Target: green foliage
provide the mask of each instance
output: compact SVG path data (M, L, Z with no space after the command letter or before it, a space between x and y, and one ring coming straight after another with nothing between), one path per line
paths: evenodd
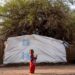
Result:
M33 33L37 34L37 33L41 35L49 36L59 39L63 39L69 41L71 36L70 37L71 32L69 31L71 31L70 24L71 20L70 22L70 15L68 6L63 3L62 0L61 1L59 0L55 1L51 0L52 1L46 0L8 0L6 4L2 7L0 7L0 13L4 19L3 27L2 32L6 38L10 37L11 36L27 34L33 34Z

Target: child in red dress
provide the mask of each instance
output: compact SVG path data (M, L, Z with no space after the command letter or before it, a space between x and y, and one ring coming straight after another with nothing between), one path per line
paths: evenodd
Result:
M32 48L30 51L30 73L34 73L35 71L36 62L37 56L35 58L34 54L34 50Z

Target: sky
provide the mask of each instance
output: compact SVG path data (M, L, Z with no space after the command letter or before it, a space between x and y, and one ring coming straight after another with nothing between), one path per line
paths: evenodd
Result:
M70 7L71 9L75 9L75 5L71 5Z
M0 5L6 4L5 3L5 1L4 0L0 0Z

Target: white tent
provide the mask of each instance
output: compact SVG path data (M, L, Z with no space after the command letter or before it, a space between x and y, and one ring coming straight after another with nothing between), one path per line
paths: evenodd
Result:
M48 37L37 35L34 34L30 35L26 35L22 36L12 37L8 38L6 42L5 43L4 57L3 61L4 59L3 63L5 64L12 63L25 63L29 62L30 57L29 56L29 50L32 49L34 50L35 54L39 55L38 56L37 59L37 63L46 62L54 63L63 62L67 62L66 57L66 52L65 48L63 44L63 41Z

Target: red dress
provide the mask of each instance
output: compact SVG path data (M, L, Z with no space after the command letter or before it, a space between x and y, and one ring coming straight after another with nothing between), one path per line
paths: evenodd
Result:
M35 71L36 61L36 57L35 59L34 55L31 55L30 66L30 73L34 73Z

